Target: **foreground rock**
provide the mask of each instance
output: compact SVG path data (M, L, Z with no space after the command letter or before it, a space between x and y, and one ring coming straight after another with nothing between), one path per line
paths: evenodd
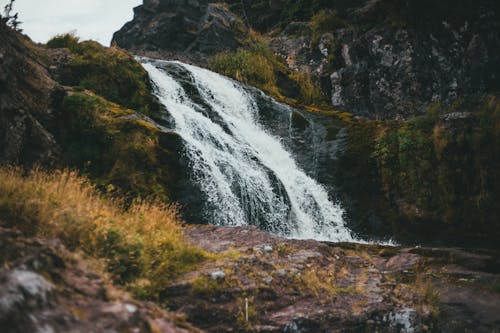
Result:
M57 241L49 241L38 239L26 238L16 231L0 228L0 323L1 331L6 333L29 332L80 332L85 333L96 332L162 332L175 333L200 332L174 316L170 315L153 304L134 300L124 292L115 288L92 269L97 263L83 261L79 256L69 252Z
M248 331L253 332L346 332L370 331L389 332L456 332L460 331L489 332L500 327L500 294L497 289L500 278L500 258L498 253L485 251L470 252L458 249L397 248L378 246L347 244L332 244L309 241L288 240L270 235L251 227L237 228L225 228L210 226L197 226L186 229L188 237L203 248L219 254L217 260L209 262L199 269L178 278L162 295L168 300L169 308L187 314L188 321L210 332ZM246 318L245 300L248 300L248 322Z
M154 304L135 300L109 283L100 271L98 262L82 260L81 256L67 251L59 242L27 237L11 229L0 229L0 326L4 332L202 332L197 327L210 332L494 332L500 328L500 255L493 251L428 248L397 248L372 245L320 243L316 241L289 240L267 234L252 227L230 228L210 226L194 226L186 229L186 237L214 255L202 265L172 281L160 295L173 312L166 312Z

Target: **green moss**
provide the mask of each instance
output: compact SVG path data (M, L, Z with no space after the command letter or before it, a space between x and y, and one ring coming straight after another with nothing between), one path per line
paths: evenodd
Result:
M172 184L175 180L174 165L164 165L162 161L169 160L174 153L164 149L160 144L160 133L155 127L138 117L133 117L134 111L126 109L88 92L72 93L64 99L61 116L59 122L58 138L63 147L64 164L81 169L105 189L110 185L134 196L148 197L152 196L157 197L165 201L169 201Z
M62 84L79 87L90 90L114 103L146 113L152 113L157 107L150 93L151 89L147 73L139 63L129 54L123 50L114 46L107 48L94 41L79 41L78 37L71 34L58 35L46 43L48 48L67 48L71 53L73 60L67 65L62 74Z
M496 97L489 97L482 100L478 100L476 106L465 105L462 100L442 109L439 105L432 106L426 116L421 117L402 122L387 123L377 137L373 156L377 159L379 172L385 193L390 199L405 203L396 205L399 213L414 222L426 221L456 237L489 237L500 232L498 218L500 211L495 203L498 199L500 154L497 148L500 143L500 121L498 114L499 107ZM452 112L468 112L467 120L447 120L438 116Z

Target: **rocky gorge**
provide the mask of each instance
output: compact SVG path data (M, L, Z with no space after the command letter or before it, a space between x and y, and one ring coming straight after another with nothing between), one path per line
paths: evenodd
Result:
M5 27L0 27L0 100L0 222L1 296L0 325L9 332L33 331L244 332L494 332L500 328L498 225L499 107L496 95L498 34L495 2L485 1L467 8L467 28L462 28L463 8L442 23L442 7L430 20L439 27L428 27L436 39L419 37L421 26L408 18L408 12L419 13L420 7L400 8L391 1L320 2L178 1L147 1L135 10L136 18L115 35L116 45L109 48L69 35L59 35L43 46ZM251 86L241 86L244 97L253 96L259 124L293 154L298 167L341 202L347 227L361 239L396 239L401 246L289 239L262 231L281 233L260 217L256 226L225 227L208 225L182 225L175 207L161 205L181 202L180 213L188 223L204 223L207 199L192 176L192 161L186 153L186 134L174 125L179 120L158 92L160 85L146 66L120 47L132 53L169 60L176 59L214 69L270 93L279 103ZM160 62L159 68L190 94L174 101L184 107L189 97L198 112L222 128L223 136L235 130L217 111L214 89L205 97L198 70L178 63ZM223 71L220 66L225 57L239 60L240 72ZM250 58L251 69L259 69L262 62L269 66L271 75L243 70ZM277 175L271 183L291 201L291 192L280 189ZM63 168L77 170L84 178L67 173ZM154 206L140 206L141 199L152 200ZM365 24L353 25L349 17ZM255 163L262 155L248 159ZM436 48L431 55L422 51Z

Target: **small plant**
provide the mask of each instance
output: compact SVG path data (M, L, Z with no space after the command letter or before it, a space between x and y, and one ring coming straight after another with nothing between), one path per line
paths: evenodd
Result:
M23 32L21 31L23 30L18 27L23 23L18 20L18 13L12 14L13 10L13 7L15 0L10 0L10 1L4 8L4 14L0 16L0 22L4 24L19 32Z
M75 32L69 32L71 33L62 34L54 36L54 37L47 42L47 47L52 49L61 48L68 48L70 51L75 52L77 51L78 45L80 41L79 37L77 36Z
M200 296L206 296L211 295L218 292L222 290L222 285L218 281L213 279L206 275L202 275L194 279L191 286L191 289L194 294Z

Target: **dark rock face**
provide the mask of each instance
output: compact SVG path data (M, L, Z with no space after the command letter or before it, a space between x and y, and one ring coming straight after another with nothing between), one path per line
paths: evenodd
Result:
M128 23L114 35L113 42L124 48L136 52L158 52L164 55L174 55L195 58L202 62L204 56L235 49L241 45L241 39L246 35L246 28L241 19L235 15L224 5L195 0L157 0L155 1L144 1L143 5L135 8L134 20Z
M59 149L50 131L54 124L54 115L56 106L64 94L62 87L52 80L46 69L33 54L20 35L12 33L8 27L0 26L0 162L9 164L13 163L30 164L36 162L47 164L55 160L59 153Z
M464 22L462 26L453 27L444 20L441 29L428 32L401 29L395 30L374 29L357 37L354 31L342 30L337 33L337 40L341 48L339 61L342 66L330 75L332 90L332 105L365 116L372 116L385 118L406 117L424 112L429 105L436 102L448 104L459 97L492 91L498 83L499 75L497 55L500 50L500 35L487 31L498 31L499 27L486 19L485 23L481 22L479 27ZM486 31L481 32L484 27Z
M272 49L283 56L292 68L313 73L322 82L325 93L331 96L331 106L352 112L357 115L374 118L403 118L422 113L433 103L449 104L460 97L480 94L497 90L500 82L500 67L497 59L500 48L500 29L498 7L486 1L479 1L467 16L456 19L452 13L416 23L409 23L393 28L385 17L372 20L383 12L379 7L389 1L373 1L371 5L355 10L358 20L370 27L352 26L323 34L318 44L312 47L310 38L307 33L297 37L296 30L297 23L290 24L279 37L273 39L270 44ZM305 31L310 28L306 25L300 30Z

